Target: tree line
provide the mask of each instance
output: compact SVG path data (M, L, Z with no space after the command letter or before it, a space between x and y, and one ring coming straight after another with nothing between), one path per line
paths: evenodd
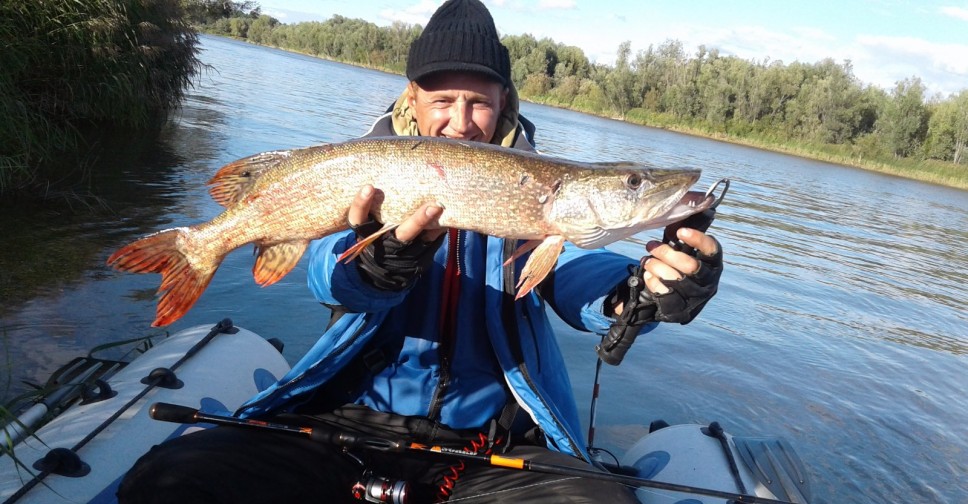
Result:
M669 40L633 54L630 41L620 44L614 65L592 63L580 48L527 34L502 36L511 56L513 82L524 99L645 124L778 147L791 146L799 153L827 153L842 161L900 163L941 172L944 178L968 179L968 88L950 96L928 96L926 85L917 77L906 78L887 91L861 82L854 74L850 61L837 62L829 58L815 63L744 60L701 45L691 54L679 40ZM251 11L246 15L210 20L201 27L204 31L344 62L402 72L410 43L422 32L422 26L396 22L386 27L337 15L325 21L284 24L267 15Z
M345 62L403 73L410 44L423 31L421 26L398 22L385 27L337 15L323 22L284 24L264 13L253 0L7 0L0 3L0 118L0 196L19 191L46 191L52 180L75 181L80 160L92 159L106 129L149 131L161 125L198 71L196 29ZM633 54L629 41L620 45L615 65L592 63L580 48L525 34L502 37L512 56L512 79L524 99L639 123L707 135L865 167L901 167L900 174L968 188L968 89L949 96L926 96L926 87L917 77L906 78L887 91L859 82L849 62L822 61L814 63L742 60L702 46L689 54L680 42L672 39Z

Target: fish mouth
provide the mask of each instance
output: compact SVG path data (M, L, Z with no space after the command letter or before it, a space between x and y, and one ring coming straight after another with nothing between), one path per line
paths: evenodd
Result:
M683 196L669 211L650 222L650 225L656 227L664 227L689 217L690 216L718 206L725 196L730 184L730 180L725 178L714 183L706 192L694 191L688 191ZM716 189L723 186L719 195L715 194Z
M664 227L698 213L703 212L711 208L715 208L726 195L726 190L729 189L729 179L723 179L713 184L707 192L693 191L688 191L682 197L669 211L657 217L648 223L650 226L659 227ZM722 184L726 184L719 196L714 195L714 191Z
M649 225L652 228L664 227L706 210L713 207L717 200L716 196L708 192L696 191L688 191L683 196L670 210L654 219L650 220Z

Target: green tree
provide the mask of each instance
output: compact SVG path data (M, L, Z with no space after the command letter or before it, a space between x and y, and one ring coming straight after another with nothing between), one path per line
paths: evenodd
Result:
M735 78L733 74L734 58L720 58L716 50L707 56L703 47L695 60L694 85L696 100L690 105L694 111L701 112L701 118L708 124L721 131L727 131L727 122L733 118L738 93L736 85L732 82Z
M269 41L270 35L274 27L279 24L278 20L267 15L261 15L256 19L252 20L248 28L248 38L254 42L259 43L265 43Z
M859 122L859 111L853 107L860 98L860 89L852 73L852 67L849 61L839 65L828 58L809 69L809 77L803 83L800 91L792 105L796 113L798 123L796 128L802 138L822 143L841 144L853 137Z
M573 76L579 79L588 78L590 73L591 65L587 57L581 49L575 46L559 45L556 50L557 64L554 69L554 76L556 81L560 81L568 77Z
M968 161L966 150L968 146L968 90L964 90L957 95L948 100L938 103L929 121L925 149L926 157L952 162L958 164Z
M928 123L927 112L924 103L924 96L925 88L919 78L912 78L897 82L877 122L877 129L895 158L907 157L913 154L921 145L926 135Z
M180 0L188 21L193 24L200 25L213 23L219 19L238 17L244 17L257 18L261 13L261 8L257 2L250 0L237 1L223 0Z
M628 111L639 104L638 94L635 89L636 81L630 65L631 41L625 41L619 45L616 64L613 69L604 75L603 84L605 95L613 110L624 118Z

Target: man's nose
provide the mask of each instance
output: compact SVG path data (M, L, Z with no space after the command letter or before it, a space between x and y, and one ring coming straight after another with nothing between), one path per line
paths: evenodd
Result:
M450 125L452 130L459 133L465 133L471 129L472 115L471 105L464 101L460 100L454 103L452 107Z

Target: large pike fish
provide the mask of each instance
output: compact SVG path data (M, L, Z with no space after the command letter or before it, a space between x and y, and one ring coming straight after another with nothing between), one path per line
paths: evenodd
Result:
M368 183L386 194L377 219L385 226L346 252L341 259L351 261L367 244L395 228L424 203L433 202L445 208L438 220L441 227L466 229L495 236L526 240L515 256L532 251L520 275L518 298L533 289L555 265L565 239L582 248L597 248L645 229L663 226L709 207L714 198L687 189L699 179L699 169L660 169L632 163L581 163L484 144L436 138L397 137L364 139L287 151L266 152L226 164L209 182L211 196L227 210L209 222L157 232L121 248L106 261L121 271L162 274L154 326L168 325L183 316L199 298L227 253L250 242L255 244L257 253L253 273L256 283L265 287L278 281L298 263L310 241L348 228L347 211L357 192Z

